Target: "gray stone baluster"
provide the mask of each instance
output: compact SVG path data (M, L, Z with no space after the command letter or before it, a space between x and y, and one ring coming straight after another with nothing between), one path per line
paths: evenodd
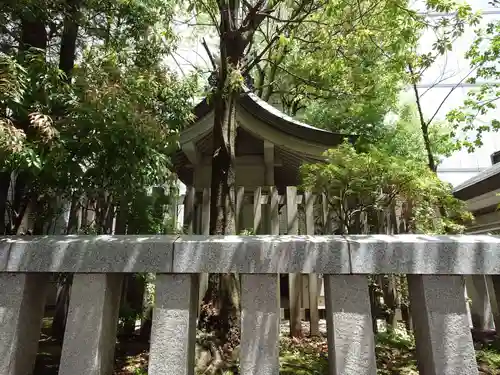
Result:
M59 375L74 375L78 374L93 375L111 375L114 361L114 354L123 275L117 274L75 274L73 281L68 314L59 370Z
M37 352L41 326L44 310L44 305L48 282L48 274L12 274L2 273L0 277L0 375L28 375L32 373Z
M324 275L324 281L328 345L329 375L376 375L375 348L367 277L358 275Z
M408 275L409 294L416 339L418 367L422 375L476 375L478 372L473 343L469 325L464 294L464 281L462 276Z
M150 346L149 373L156 374L194 375L194 370L196 331L196 321L199 285L199 277L195 274L158 274L156 279L155 298Z
M490 304L492 312L495 328L500 333L500 308L499 304L500 298L499 300L500 292L498 296L495 290L500 288L495 288L495 284L498 284L500 287L500 283L497 282L500 280L500 276L489 275L485 277L488 291L490 300ZM496 283L494 283L494 279L497 279Z
M242 375L279 375L279 322L280 314L279 303L278 274L243 274L241 278L242 296L241 331L240 364Z
M471 298L471 314L473 326L476 330L483 331L494 329L494 324L488 289L485 276L483 275L466 276L466 284L468 296Z

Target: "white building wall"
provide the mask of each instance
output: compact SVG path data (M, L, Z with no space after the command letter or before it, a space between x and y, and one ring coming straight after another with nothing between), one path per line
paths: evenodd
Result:
M422 96L421 101L425 116L430 117L437 111L436 120L444 120L448 112L462 105L467 96L467 91L476 89L479 85L474 85L462 83L471 72L470 64L464 56L474 38L474 28L468 27L465 32L453 45L453 50L444 55L430 68L426 72L419 86L419 91ZM443 161L438 170L438 174L441 178L455 186L463 182L491 165L490 155L495 151L500 150L500 133L492 133L483 135L483 145L470 154L467 150L458 151ZM500 8L494 8L489 5L489 0L474 0L469 2L474 10L480 10L483 15L481 25L500 19ZM423 35L420 45L421 51L429 51L435 38L431 31ZM490 118L498 118L499 111L495 110L482 117L477 119L478 123L488 123ZM416 1L414 5L418 11L425 12L424 1ZM444 14L428 14L428 17L442 17ZM468 135L474 139L474 132ZM467 134L459 134L463 137ZM406 92L405 96L411 94Z

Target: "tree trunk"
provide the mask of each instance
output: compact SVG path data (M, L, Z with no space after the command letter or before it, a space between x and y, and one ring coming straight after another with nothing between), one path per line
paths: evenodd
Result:
M397 292L395 279L395 275L387 275L384 279L384 285L383 289L385 306L387 306L386 317L387 329L392 330L397 328L397 316L396 312L397 304Z
M122 197L121 197L118 209L117 210L116 215L115 234L126 234L127 232L127 225L129 213L129 200L127 196L126 195Z
M6 218L5 219L8 199L8 193L10 185L11 179L11 174L8 170L7 172L0 172L0 235L4 235L8 233L10 228L7 227Z
M79 9L81 0L67 0L66 5L64 23L63 32L61 38L59 69L63 71L66 75L67 80L69 81L73 70L76 51L76 44L78 33L80 12Z
M415 97L419 118L422 134L427 155L428 159L428 165L432 172L437 172L437 165L433 154L428 130L430 125L428 121L426 121L424 116L416 81L412 85ZM413 68L410 64L409 69L411 75L415 74L414 73Z
M229 4L219 3L221 18L220 26L221 34L220 45L221 61L214 102L213 151L212 159L211 186L210 234L215 235L235 234L235 188L235 168L234 164L236 124L235 117L235 102L238 94L234 88L226 87L230 69L238 69L242 56L242 49L240 55L236 55L236 39L231 39L227 36L233 31L231 25L235 26L238 9L236 2L230 9ZM239 321L240 311L238 283L234 274L214 275L209 276L208 288L200 316L200 326L207 331L214 331L223 347L228 344L235 348L239 341ZM210 306L216 307L214 315L214 309L206 308ZM235 343L234 337L238 338Z
M21 39L19 57L22 62L25 58L27 52L31 49L36 49L38 53L45 54L47 46L47 38L46 21L40 14L41 12L34 10L30 6L26 6L21 15ZM28 171L21 170L17 175L16 181L14 185L14 195L12 212L15 213L12 218L13 226L12 233L17 233L22 223L26 210L36 196L35 192L31 191L32 177ZM15 125L24 131L27 136L30 137L29 128L29 120L26 113L22 113L16 118Z
M217 235L235 234L235 197L234 190L235 179L234 158L236 122L235 117L235 99L238 94L234 93L226 97L220 95L215 99L214 144L214 152L212 160L212 167L210 227L210 234ZM214 275L209 276L208 289L200 316L200 326L207 331L214 331L227 355L239 344L240 296L239 281L235 274ZM214 311L211 307L215 307L216 317L212 316Z
M80 230L81 224L81 220L80 216L81 208L80 202L78 197L75 192L72 197L71 202L69 213L68 223L67 227L65 231L66 234L72 234L76 233Z
M244 52L255 32L270 10L268 1L260 0L247 9L246 16L240 26L240 0L218 0L220 19L220 65L217 69L217 85L214 91L214 117L211 186L210 234L215 235L235 234L235 144L236 128L235 107L241 89L232 77L242 76ZM210 275L208 288L200 315L199 326L204 330L214 332L218 340L219 354L224 359L230 359L232 351L239 343L240 311L240 285L238 277L234 274L224 274L222 275ZM220 369L212 369L212 373L219 371Z
M28 184L29 176L28 172L22 171L17 174L14 186L14 190L12 206L12 234L17 234L22 224L25 215L31 202Z
M52 333L53 337L62 342L64 335L67 317L69 306L69 301L70 295L73 276L71 275L63 275L61 279L58 284L56 303L54 316L52 324Z

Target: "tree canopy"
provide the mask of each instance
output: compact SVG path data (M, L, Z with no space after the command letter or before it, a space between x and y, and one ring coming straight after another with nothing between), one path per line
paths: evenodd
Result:
M425 161L389 154L374 148L366 152L357 152L352 145L346 143L325 153L327 163L305 164L301 170L305 188L318 193L324 193L339 225L340 233L360 233L359 216L362 212L367 216L365 220L378 220L378 213L395 215L390 220L405 221L403 233L431 233L440 234L461 232L464 228L464 223L471 219L465 208L464 203L453 197L450 185L442 181L428 167ZM367 224L367 233L380 233L381 230L386 231L387 223ZM394 225L397 234L401 232L400 225ZM399 214L395 213L395 206L400 206Z
M466 83L477 84L477 88L469 90L463 105L449 112L447 116L448 120L454 125L456 132L462 134L459 138L461 145L471 151L483 145L483 135L500 130L500 121L493 115L497 107L497 102L500 98L500 69L498 63L500 55L500 21L487 22L486 27L478 27L475 32L475 38L465 56L469 59L473 74L466 79ZM499 7L498 2L492 2L492 6Z
M102 201L97 210L102 212L99 230L104 230L103 215L120 202L124 194L130 196L151 186L165 183L169 177L169 154L175 149L177 132L190 121L191 98L196 87L196 76L179 78L162 61L177 44L171 25L173 5L163 1L94 2L69 0L49 2L45 7L39 1L13 2L1 11L4 30L1 36L3 50L0 55L2 89L0 95L0 110L2 125L0 136L1 168L4 172L2 198L5 202L12 172L17 176L15 204L10 208L10 222L5 227L7 232L16 232L26 210L41 210L56 198L66 197L78 205L83 197Z

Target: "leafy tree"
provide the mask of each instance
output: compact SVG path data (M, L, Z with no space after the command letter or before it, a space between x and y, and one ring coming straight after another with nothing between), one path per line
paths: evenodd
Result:
M415 49L409 56L407 63L409 78L409 82L412 86L418 113L425 148L427 155L428 165L431 170L436 171L438 164L433 153L430 137L430 130L432 123L438 114L443 105L455 89L458 88L467 76L454 85L441 102L437 104L437 108L432 115L426 116L420 100L423 94L420 94L417 86L429 68L441 57L446 56L447 52L452 50L453 44L457 42L459 37L463 34L466 27L477 25L480 19L480 14L472 12L470 4L451 1L444 2L433 2L431 8L446 15L427 20L424 15L420 17L420 21L423 26L423 30L432 32L435 36L435 40L430 49L422 50Z
M413 160L418 163L428 163L428 158L421 129L420 118L415 104L410 103L408 104L402 104L395 113L388 114L384 122L384 133L374 145L379 150L385 154L405 158L409 160ZM450 135L452 130L448 123L435 121L429 124L429 137L432 153L438 166L443 158L450 156L452 152L456 150L456 146L455 142Z
M483 28L476 29L476 36L466 55L472 65L474 74L467 78L466 82L480 85L477 89L470 90L462 106L449 112L447 118L453 125L456 131L460 131L468 135L458 143L472 152L476 148L482 146L484 133L498 131L500 127L500 122L495 116L491 119L485 120L480 119L498 108L496 103L500 97L500 86L498 82L500 78L500 70L498 64L500 53L500 21L491 21ZM498 7L498 2L493 2L494 7Z
M148 187L170 181L168 153L175 147L178 129L190 120L190 99L196 86L195 79L180 80L163 65L164 57L176 48L176 43L171 24L175 4L165 0L98 1L90 0L4 1L0 10L0 73L2 88L0 95L0 116L2 123L0 138L0 219L0 233L17 233L24 218L36 233L76 232L82 230L93 233L111 233L113 220L116 216L116 232L124 234L130 226L132 231L139 213L130 200L137 200ZM70 278L60 287L53 327L56 337L62 337L69 293ZM55 229L55 219L69 203L70 221L61 228ZM7 200L9 189L12 185L14 192L13 200ZM83 211L82 224L78 222L78 211ZM93 211L95 219L89 220L88 211ZM9 222L4 223L4 212L8 212Z
M352 145L346 143L337 148L326 152L327 163L304 164L301 168L304 188L320 193L325 193L330 207L337 221L340 233L356 233L359 229L359 217L361 213L371 216L386 212L395 203L404 203L411 208L404 218L408 232L425 233L456 233L463 230L463 224L471 218L464 208L464 203L453 197L451 185L442 181L422 162L398 156L388 155L381 151L373 148L367 152L357 152ZM373 226L367 232L374 233L380 232L380 225Z
M299 25L284 34L276 48L270 49L269 56L259 64L258 86L264 100L278 100L289 115L302 117L308 123L339 132L354 133L362 138L375 139L380 136L383 116L394 106L403 81L404 59L417 43L419 23L408 14L406 1L384 1L378 2L360 0L352 2L340 1L326 3ZM274 27L266 27L273 32Z
M114 206L124 201L122 195L133 195L134 190L143 190L146 186L164 182L169 174L168 154L176 144L176 136L181 126L190 120L190 98L196 86L195 79L181 80L163 66L163 57L175 48L175 39L170 24L174 8L169 2L156 0L119 2L111 1L74 0L42 2L31 0L20 3L10 2L0 12L3 23L0 39L7 44L0 65L0 74L6 90L2 90L0 102L3 124L1 138L2 166L0 207L14 215L9 225L1 225L9 232L16 232L26 212L35 210L40 218L44 209L56 212L59 198L70 199L77 209L83 200L101 201L96 210L114 214ZM7 203L7 192L11 183L11 175L15 178L15 200ZM111 231L102 227L104 218L98 211L99 231ZM128 188L124 193L123 186L124 175Z

